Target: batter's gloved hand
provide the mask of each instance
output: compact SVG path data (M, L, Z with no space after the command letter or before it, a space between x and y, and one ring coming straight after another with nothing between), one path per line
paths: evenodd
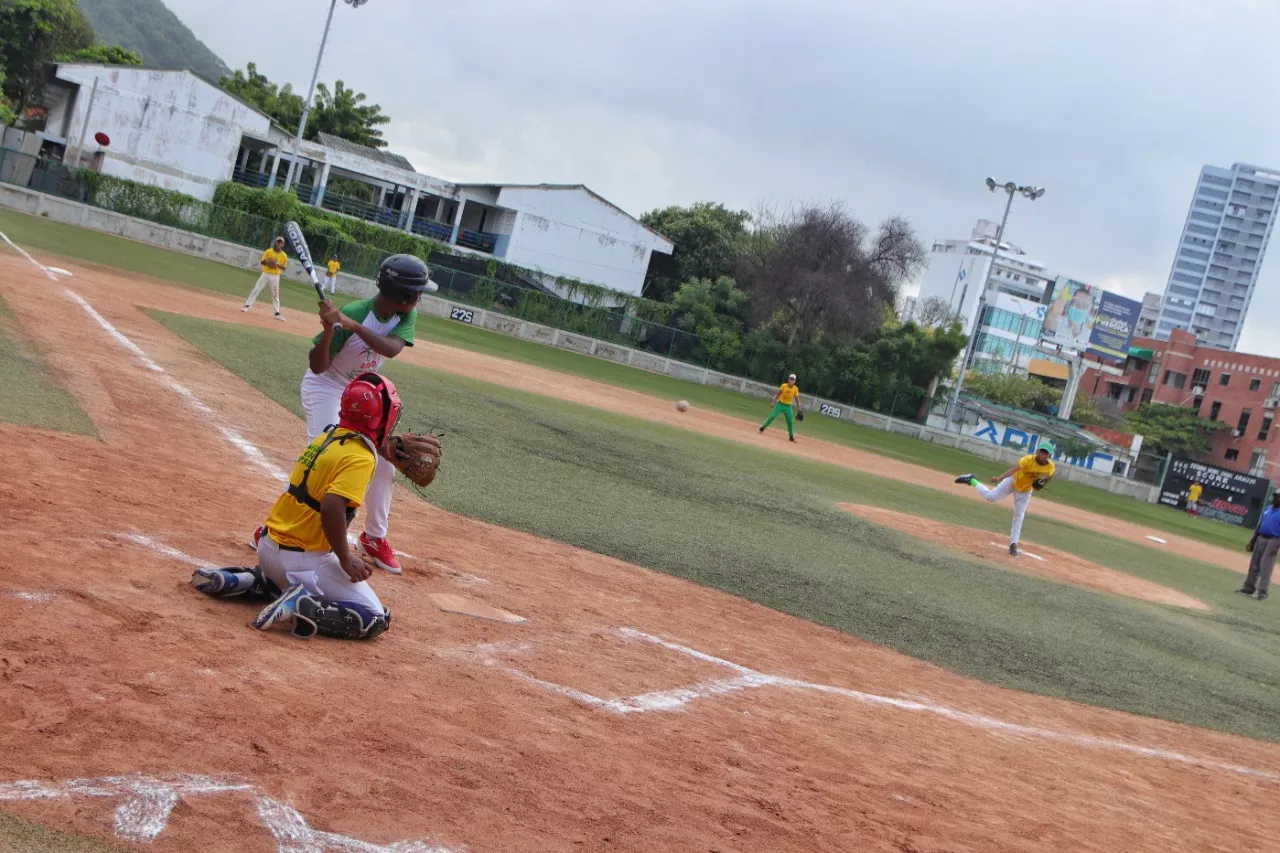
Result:
M382 455L415 486L424 487L430 484L434 479L441 460L442 446L438 437L434 435L406 433L389 437L383 446Z

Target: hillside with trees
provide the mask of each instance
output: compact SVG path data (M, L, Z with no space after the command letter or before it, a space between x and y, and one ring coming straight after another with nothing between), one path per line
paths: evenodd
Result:
M99 43L116 44L140 54L148 66L159 68L189 68L215 83L231 73L230 68L194 35L178 17L160 0L79 0L80 9L90 23Z

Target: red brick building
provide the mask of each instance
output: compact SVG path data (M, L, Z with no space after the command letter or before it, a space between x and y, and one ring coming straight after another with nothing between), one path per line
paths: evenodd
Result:
M1276 444L1277 426L1275 421L1280 403L1280 359L1197 346L1195 334L1175 329L1169 341L1135 338L1121 375L1114 375L1091 367L1086 370L1079 391L1096 399L1101 409L1110 415L1132 410L1148 401L1195 408L1201 417L1221 421L1232 427L1216 434L1212 452L1197 461L1280 481L1280 451Z

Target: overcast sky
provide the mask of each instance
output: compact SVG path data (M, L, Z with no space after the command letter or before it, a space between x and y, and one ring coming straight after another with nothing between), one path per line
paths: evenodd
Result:
M1280 168L1280 85L1272 46L1280 25L1280 3L1267 0L706 0L372 0L357 10L339 2L321 80L340 79L382 105L393 120L385 136L422 171L450 180L585 183L634 215L659 206L707 200L738 208L839 200L864 221L905 214L924 241L967 236L977 218L999 219L1003 197L987 193L984 177L1043 185L1048 193L1035 203L1016 200L1006 236L1057 271L1140 299L1145 290L1163 291L1200 165L1240 162ZM196 34L234 68L253 61L272 79L306 91L329 0L165 0ZM1240 349L1280 356L1280 256L1264 264Z

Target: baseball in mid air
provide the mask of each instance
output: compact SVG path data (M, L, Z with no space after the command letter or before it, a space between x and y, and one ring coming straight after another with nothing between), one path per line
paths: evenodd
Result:
M676 403L676 408L681 412L686 412L689 408L689 402L682 400Z

